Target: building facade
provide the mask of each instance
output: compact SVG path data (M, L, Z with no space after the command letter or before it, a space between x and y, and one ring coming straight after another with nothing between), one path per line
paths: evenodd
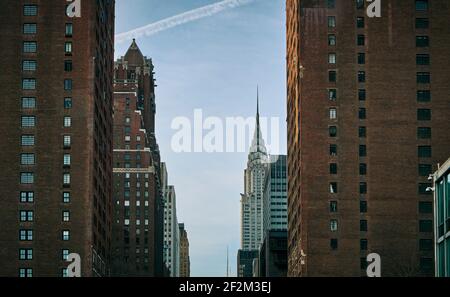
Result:
M450 277L450 158L442 166L438 166L438 170L433 174L434 186L434 232L435 236L434 240L435 244L435 254L436 258L435 263L435 276L440 277Z
M154 76L152 60L144 57L134 39L126 54L116 61L114 72L114 206L113 239L113 276L161 276L163 272L162 260L163 256L162 219L162 193L160 179L160 173L159 152L155 137L155 113Z
M450 44L450 8L446 0L381 1L381 17L369 18L366 9L369 2L361 0L353 1L337 1L287 0L287 78L288 142L289 276L366 276L366 255L377 252L382 258L382 276L433 276L433 217L430 206L433 197L426 190L431 184L427 178L448 156L450 106L448 102L450 69L441 66L450 64L449 48Z
M190 265L189 246L189 241L187 232L183 223L179 223L180 235L180 277L190 277Z
M258 260L258 250L244 250L240 249L239 251L238 249L237 260L237 276L240 277L252 277L254 276L253 272L254 270L253 266L254 264L254 260Z
M0 158L5 172L0 176L0 264L0 276L41 277L67 276L67 256L72 253L79 253L81 260L81 276L106 276L110 274L112 172L113 86L114 1L85 1L73 17L67 15L66 1L36 0L20 0L3 3L0 14L0 61L2 68L0 79L3 106L0 112L0 136L4 141L0 142Z

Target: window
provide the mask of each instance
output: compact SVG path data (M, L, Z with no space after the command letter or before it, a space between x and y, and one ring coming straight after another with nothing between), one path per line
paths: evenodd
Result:
M332 137L337 137L337 127L335 126L330 126L329 129L329 136Z
M328 92L328 99L332 101L335 101L337 98L337 90L335 89L329 89Z
M131 120L130 117L126 117L125 119L125 123L128 124L132 121Z
M359 128L359 137L361 138L365 138L367 133L366 129L367 128L362 126L360 127Z
M64 154L63 162L64 166L70 166L71 164L71 155L69 154Z
M337 205L337 201L330 201L330 212L332 213L336 213L338 210Z
M65 26L65 33L66 37L71 37L73 33L73 24L69 23L68 22Z
M36 108L36 98L34 97L23 97L22 100L22 108L25 109L32 109Z
M360 182L360 188L359 190L360 194L366 194L367 192L367 183L365 182Z
M29 249L19 249L19 259L22 260L32 260L33 258L33 250L28 248Z
M22 82L22 89L25 90L35 90L36 88L36 79L23 79Z
M429 19L427 18L416 18L416 26L415 24L416 29L425 29L429 28Z
M72 90L72 87L73 83L71 79L65 79L64 82L64 90Z
M31 278L33 275L33 269L31 268L19 268L19 277L24 278Z
M71 177L69 173L64 173L63 176L63 184L66 185L70 185L71 179Z
M430 183L419 183L418 187L418 191L420 195L431 195L432 193L433 192L426 190L431 187L432 187L432 184Z
M360 213L367 213L367 201L360 201Z
M430 65L430 56L427 54L419 54L417 55L416 56L416 64L419 65Z
M338 221L333 219L334 220L330 220L330 231L332 232L336 232L338 228Z
M329 53L329 55L328 60L329 64L336 64L336 54L334 53Z
M416 36L416 46L419 47L428 47L429 45L429 37L427 36Z
M432 220L420 220L419 223L419 231L422 232L433 232L433 227Z
M64 70L67 72L71 72L73 69L73 64L72 60L65 60L64 63Z
M362 157L366 157L367 155L367 146L365 145L360 145L359 148L359 156Z
M365 71L358 71L358 82L360 83L364 83L366 80L366 75Z
M417 112L417 117L418 121L430 121L431 119L431 110L429 109L418 109Z
M337 112L336 108L330 108L329 111L329 115L330 119L334 120L335 119L337 118Z
M62 240L65 241L69 241L70 237L70 231L68 230L63 230L62 233Z
M23 222L32 222L33 220L33 211L20 211L20 221Z
M71 136L65 135L63 138L63 144L64 148L70 148L71 146Z
M364 5L364 0L356 0L356 5L357 9L364 9L365 3Z
M358 57L357 61L358 59L358 64L363 65L361 64L365 64L365 53L358 53Z
M417 83L427 84L430 83L431 79L430 77L430 73L426 72L418 72L417 75Z
M70 212L68 211L63 211L62 216L62 221L65 222L69 222L70 220Z
M37 49L37 42L32 41L28 41L23 43L23 52L26 53L36 53Z
M23 34L36 34L37 32L37 25L34 23L25 23L23 26Z
M365 35L360 34L360 35L357 36L357 45L360 46L364 46L365 44Z
M363 163L360 163L359 166L359 174L362 175L366 175L367 173L367 164Z
M427 11L428 9L428 0L416 0L415 4L416 10L417 11Z
M70 201L71 197L70 192L63 192L62 199L63 203L70 203Z
M366 108L359 108L359 119L362 120L366 119Z
M19 240L22 241L32 241L33 239L33 230L25 230L21 229L23 230L19 230Z
M68 256L70 253L68 249L63 249L62 252L62 259L63 261L67 261L68 260Z
M335 28L336 26L336 17L334 16L328 16L328 27L331 28Z
M72 42L66 42L65 45L65 54L67 55L71 55L72 53Z
M362 270L366 270L368 266L368 263L366 258L362 257L360 259L360 269Z
M137 135L136 137L136 141L139 142L141 141L141 136ZM137 154L137 156L138 156L138 155Z
M367 232L368 230L368 225L367 220L360 220L360 231L363 232Z
M336 82L337 78L337 72L333 70L334 71L329 71L329 82Z
M431 91L427 90L421 90L417 91L417 101L420 102L427 102L431 101Z
M68 97L64 98L64 108L67 109L71 109L72 107L72 99L71 97Z
M418 149L418 154L419 158L431 158L432 156L432 147L430 146L419 146Z
M23 15L26 16L37 16L37 12L38 10L37 5L24 5Z
M20 178L20 180L21 184L33 184L34 182L34 173L24 172L26 173L21 173Z
M333 144L331 144L330 147L330 156L337 156L337 145Z
M357 17L357 28L364 28L365 26L365 21L364 17Z
M330 242L330 248L333 250L337 250L338 248L338 240L336 239L331 239Z
M21 138L21 145L24 146L34 146L35 144L35 139L34 135L22 135Z
M72 122L71 121L71 117L69 116L65 116L64 119L64 127L71 127Z
M424 214L429 214L433 213L433 206L432 202L425 202L421 201L420 203L419 201L419 213Z
M335 182L331 182L330 185L330 193L334 194L338 192L338 190L337 183Z
M34 192L21 192L20 195L20 202L23 203L33 203L34 201Z
M336 46L336 35L332 34L329 34L328 37L328 45L331 46Z
M418 139L431 139L431 128L427 127L419 127L418 130Z
M418 170L419 176L421 176L428 177L431 173L432 175L432 165L428 164L419 164L418 166Z
M34 165L35 163L35 155L31 153L26 153L28 154L21 154L21 165Z
M366 90L364 89L359 89L358 92L358 99L361 101L365 101L366 99Z
M360 242L360 250L363 251L367 250L368 248L368 240L366 239L361 239Z
M25 71L35 71L37 67L37 62L34 60L24 60L22 63L22 70Z
M335 3L336 5L335 1L337 0L327 0L327 7L330 9L334 9L335 7Z
M338 167L336 163L331 163L330 166L330 174L337 174L338 169L337 169Z

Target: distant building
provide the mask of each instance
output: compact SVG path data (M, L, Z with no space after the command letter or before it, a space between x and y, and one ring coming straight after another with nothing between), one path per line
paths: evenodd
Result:
M435 275L438 277L450 277L450 158L434 173L434 209L435 253L436 257L435 264ZM428 241L421 244L428 247L432 245L432 242ZM426 208L429 208L428 203Z
M259 253L259 277L287 277L287 230L282 231L278 230L274 231L270 230L265 234L265 239L261 246Z
M258 257L258 250L238 250L237 259L237 276L240 277L253 277L253 268L254 260L259 258Z
M190 265L189 246L189 241L187 232L183 223L179 223L180 235L180 277L190 277Z

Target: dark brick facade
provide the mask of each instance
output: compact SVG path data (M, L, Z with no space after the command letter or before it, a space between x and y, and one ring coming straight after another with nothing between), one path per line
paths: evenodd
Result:
M429 0L427 10L416 9L415 1L382 1L382 18L369 18L364 9L357 9L357 1L287 0L288 132L288 172L289 234L288 238L289 276L365 276L365 257L372 251L381 255L383 276L433 276L433 251L423 244L434 237L430 227L432 216L425 206L433 202L430 193L424 191L429 183L427 176L437 168L435 164L444 162L449 154L450 104L450 70L447 66L450 62L450 2L445 0ZM327 5L335 2L334 8Z
M78 253L81 257L81 276L94 276L109 275L111 218L112 156L112 96L114 21L114 0L81 1L81 18L66 17L66 1L41 0L11 1L2 1L0 12L0 84L2 91L2 107L0 111L0 160L3 166L0 182L0 276L62 276L68 263L63 260L63 252ZM30 241L20 240L19 230L30 230ZM28 212L31 221L21 221L20 212ZM20 252L26 250L30 253L21 259ZM63 231L69 231L66 236L63 241Z

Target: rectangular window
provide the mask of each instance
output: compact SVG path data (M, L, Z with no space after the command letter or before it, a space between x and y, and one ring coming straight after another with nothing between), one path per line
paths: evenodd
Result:
M64 173L63 176L63 184L66 185L70 185L71 181L71 175L68 173Z
M23 109L32 109L36 108L36 98L34 97L23 97L21 101L22 101L22 105L21 103Z
M358 53L358 57L357 61L358 59L358 64L362 65L365 64L365 53Z
M417 83L425 84L429 84L431 80L431 76L429 72L418 72L417 75Z
M21 192L20 195L20 202L23 203L33 203L34 201L34 192Z
M332 232L336 232L338 229L338 221L334 219L332 220L330 220L330 231Z
M328 16L328 27L331 28L335 28L336 26L336 17L334 16Z
M418 137L418 139L431 139L431 128L427 127L419 127L417 131Z
M22 135L21 138L21 145L24 146L34 146L35 144L35 139L34 135Z
M419 164L418 167L418 172L419 176L428 177L431 173L432 175L432 165L428 164Z
M337 164L335 163L331 163L330 166L330 174L337 174L338 168Z
M65 79L64 82L64 90L72 90L73 85L72 80L73 79Z
M71 136L67 135L66 134L63 138L63 144L64 148L70 148L71 146Z
M428 0L416 0L415 3L416 11L427 11L428 9Z
M368 240L366 239L361 239L360 242L360 250L362 251L366 251L368 248Z
M429 45L429 37L427 36L416 36L416 47L428 47Z
M22 241L32 241L33 239L33 230L27 230L21 229L23 230L19 230L19 240Z
M360 10L365 8L365 5L364 0L356 0L356 5L357 9L358 9Z
M330 147L330 156L337 156L338 151L337 150L337 145L333 144L331 144Z
M22 260L32 260L33 258L33 250L28 248L26 249L19 249L19 259Z
M421 90L417 91L417 101L420 102L427 102L431 101L431 91L427 90Z
M366 108L359 108L359 113L358 115L360 120L362 120L366 119Z
M331 46L336 46L336 35L332 34L329 34L328 37L328 45Z
M23 25L23 34L36 34L37 32L37 24L35 23L26 23L24 24Z
M430 121L431 119L431 110L429 109L418 109L417 112L417 120L420 121Z
M329 53L328 60L329 64L336 64L336 54L334 53Z
M64 166L70 166L71 164L71 155L69 154L64 154L63 162Z
M365 101L366 99L366 90L364 89L359 89L358 92L358 97L359 101Z
M420 239L419 246L420 251L432 251L433 249L433 240L429 239Z
M33 41L28 41L23 43L23 52L26 53L36 53L37 49L37 42Z
M360 194L366 194L367 192L367 183L365 182L360 182L360 185L359 190Z
M333 83L337 81L337 72L335 71L329 71L329 82L332 82Z
M334 9L335 7L335 3L336 5L335 1L337 0L327 0L327 7L330 9Z
M62 252L62 259L63 261L67 261L68 257L68 256L70 253L68 249L63 249Z
M73 24L71 23L67 23L65 26L65 33L66 37L71 37L73 34Z
M361 138L365 138L367 134L366 127L361 126L360 128L359 126L359 137Z
M72 42L66 42L65 45L65 54L67 55L71 55L72 53L73 48L72 47Z
M359 148L359 156L362 157L366 157L367 155L367 146L365 145L360 145Z
M330 193L334 194L338 192L338 186L336 182L331 182L330 185Z
M329 89L328 92L328 99L332 101L335 101L337 98L337 90L335 89Z
M365 21L364 17L357 17L357 28L364 28L365 26Z
M329 118L332 120L337 119L337 112L336 108L330 108L329 111Z
M35 127L36 122L35 117L36 116L22 116L21 123L22 127L25 128Z
M365 44L365 35L360 34L360 35L357 36L357 45L360 46L364 46Z
M63 192L63 196L62 197L63 203L70 203L70 199L71 197L70 192Z
M23 184L33 184L34 182L34 173L26 172L25 173L21 173L20 178L20 183Z
M67 72L71 72L73 69L73 64L72 60L68 60L64 61L64 70Z
M330 201L330 212L332 213L336 213L338 210L337 201Z
M69 222L70 220L70 212L68 211L63 211L62 216L62 221L65 222Z
M360 213L367 213L367 201L360 201Z
M433 213L433 206L432 202L425 202L421 201L420 203L419 201L419 213L424 214L429 214Z
M23 79L22 82L22 89L25 90L35 90L36 88L36 79Z
M34 165L35 163L35 155L31 153L26 153L28 154L21 154L21 165Z
M367 220L360 220L360 231L363 232L367 232L368 230L368 225Z
M366 75L365 71L358 71L358 82L360 83L364 83L366 80Z
M69 116L65 116L64 119L64 127L71 127L72 122L71 121L71 117Z
M359 174L362 175L366 175L367 173L367 164L363 163L360 163L359 168Z
M416 29L428 29L429 27L429 19L427 18L416 18L416 26L415 24Z
M418 149L418 154L419 158L431 158L432 156L432 147L430 146L419 146Z
M337 250L338 248L338 239L330 239L330 248L333 250Z
M337 127L335 126L330 126L329 129L329 136L332 137L337 137Z
M24 5L23 14L25 16L37 16L38 9L37 5Z
M432 193L433 192L427 189L429 189L433 186L432 185L431 183L419 183L418 187L418 191L420 195L431 195Z
M20 211L20 221L23 222L32 222L33 220L33 211Z
M22 278L29 278L33 277L33 269L31 268L19 268L19 277Z
M34 60L24 60L22 63L22 70L25 71L36 71L37 67L37 62Z
M68 230L63 230L62 233L62 240L65 241L69 241L70 239L70 231Z
M64 108L67 109L71 109L72 107L72 99L71 97L68 97L64 98Z
M432 220L420 220L419 223L419 231L422 232L433 232L433 227Z
M430 65L430 56L427 54L417 54L416 57L416 64L419 65Z

